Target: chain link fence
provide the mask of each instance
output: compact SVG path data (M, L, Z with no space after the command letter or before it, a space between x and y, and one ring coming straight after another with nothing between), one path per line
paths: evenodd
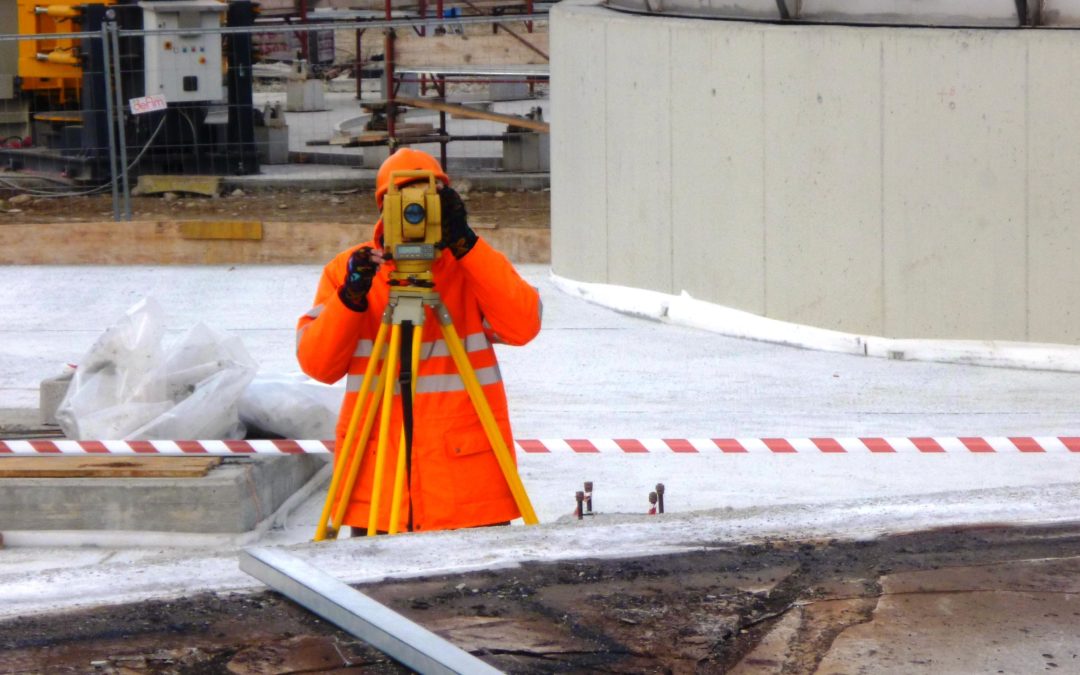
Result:
M111 194L114 220L132 219L132 194L182 190L220 190L221 178L311 175L314 167L337 170L348 179L350 168L375 169L392 148L408 143L442 157L452 169L486 171L522 170L505 162L507 135L536 137L535 129L514 127L514 120L536 125L547 107L547 66L474 68L439 62L430 67L416 65L417 54L438 53L425 38L456 36L482 43L483 36L495 34L531 46L519 36L535 30L546 32L545 15L463 16L448 11L444 17L384 19L371 12L314 13L301 25L284 18L259 18L254 4L245 0L222 4L211 0L37 8L34 16L0 13L4 26L19 26L19 34L0 34L0 190L40 198ZM399 96L453 106L445 110L396 105ZM386 34L411 61L396 68ZM523 170L542 171L547 169L536 162ZM79 26L80 32L58 32L64 27Z

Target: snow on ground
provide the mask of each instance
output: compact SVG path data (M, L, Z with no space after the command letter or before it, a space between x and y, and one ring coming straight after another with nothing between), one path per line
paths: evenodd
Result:
M1078 473L1080 454L771 454L674 453L577 455L566 452L520 456L521 474L541 520L541 526L310 543L324 495L321 486L312 486L312 496L263 535L236 538L139 533L6 533L9 547L0 552L0 617L155 596L258 587L236 568L236 551L241 545L282 545L349 581L567 557L646 554L783 535L860 537L938 525L987 522L1061 522L1080 515L1080 487L1068 482ZM544 266L523 266L522 273L541 290L545 308L544 331L526 348L498 348L517 438L672 438L858 436L1080 436L1080 373L874 358L849 353L816 351L722 335L713 331L771 339L805 335L805 331L771 322L765 335L751 318L699 304L686 316L687 299L555 280ZM240 335L265 372L295 372L293 326L312 301L319 266L49 267L0 267L0 408L36 408L38 382L79 357L117 316L148 293L164 306L172 336L201 321ZM579 522L567 518L584 480L595 481L595 508L606 515ZM646 517L647 494L658 481L667 485L667 515ZM1053 359L1014 362L1069 370L1076 351L1053 349ZM1014 345L965 344L961 352L1001 359ZM923 356L956 353L955 344L919 342L904 347ZM643 316L665 316L663 322L622 313L583 300L582 295ZM830 336L843 345L860 336ZM99 547L63 547L95 541Z

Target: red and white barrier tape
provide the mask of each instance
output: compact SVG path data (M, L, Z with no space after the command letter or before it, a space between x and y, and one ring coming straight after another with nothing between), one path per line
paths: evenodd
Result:
M608 452L639 453L669 452L673 453L770 454L806 454L987 453L1080 453L1080 437L910 437L864 438L734 438L658 439L595 439L517 440L518 447L528 453L570 452L584 454Z
M890 438L764 438L628 439L517 439L515 448L526 454L570 453L576 454L620 453L629 454L665 453L708 454L852 454L1016 453L1080 453L1080 437L894 437ZM0 455L155 455L178 456L192 455L217 456L303 454L328 454L333 450L333 441L309 440L197 440L91 441L57 440L0 440Z
M334 441L304 440L136 440L131 441L115 440L98 441L52 440L10 440L0 442L0 457L7 455L149 455L182 456L191 455L214 456L304 454L329 454L334 446Z

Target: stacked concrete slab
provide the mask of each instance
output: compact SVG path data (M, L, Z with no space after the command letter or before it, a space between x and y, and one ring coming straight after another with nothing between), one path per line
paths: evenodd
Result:
M327 461L323 456L287 456L283 457L228 459L201 478L0 478L0 530L36 531L77 530L235 534L251 531L272 515L292 495L305 485Z

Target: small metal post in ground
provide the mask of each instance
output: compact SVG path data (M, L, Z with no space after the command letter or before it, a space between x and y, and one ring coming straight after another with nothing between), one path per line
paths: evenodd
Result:
M575 492L576 506L575 515L580 521L583 517L583 509L584 493L580 491Z
M592 495L593 489L593 485L592 481L586 481L584 484L585 510L590 516L593 512Z
M663 483L659 483L655 486L655 490L657 497L657 503L658 513L663 515L664 511L664 497L665 487Z

